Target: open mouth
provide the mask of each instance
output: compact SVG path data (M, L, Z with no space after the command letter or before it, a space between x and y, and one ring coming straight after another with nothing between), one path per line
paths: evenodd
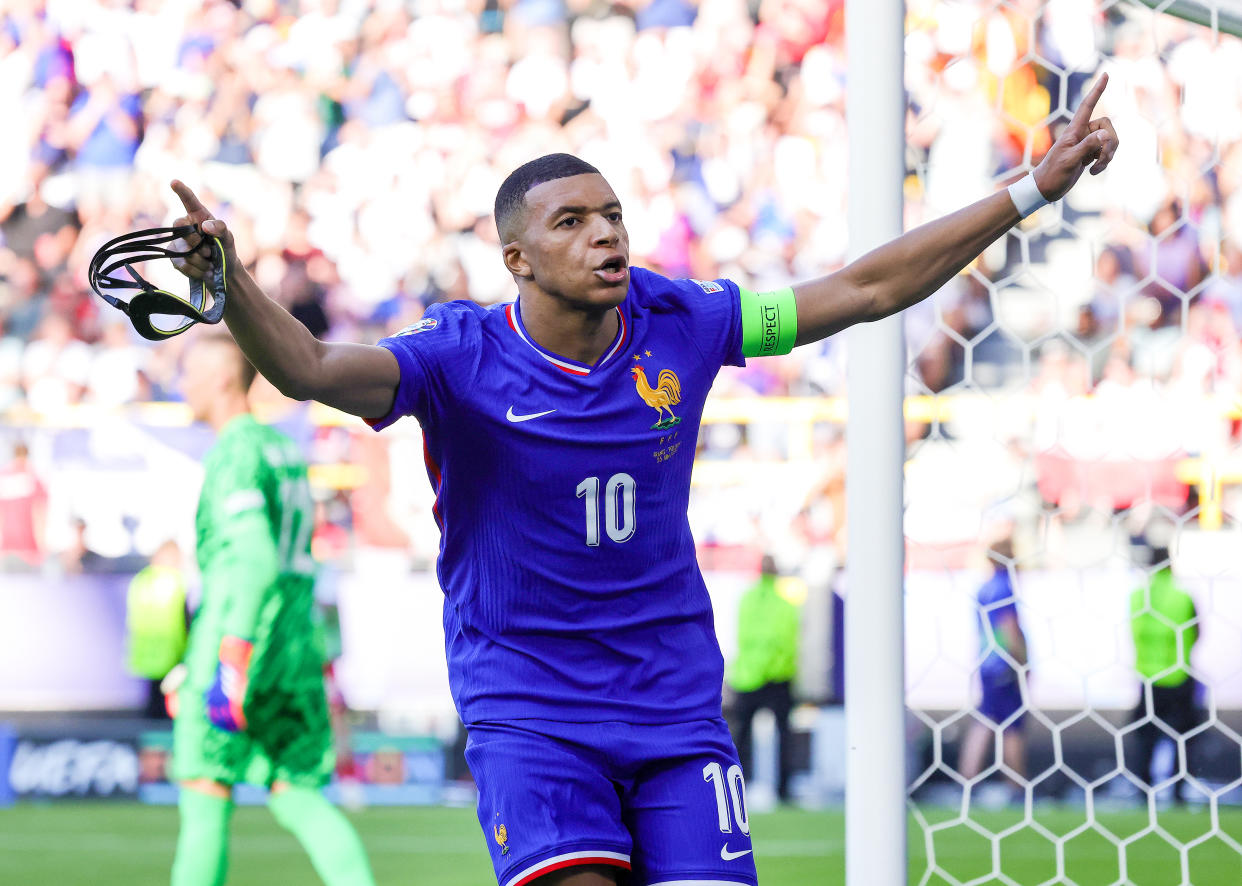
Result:
M606 282L613 283L619 283L625 279L628 271L628 265L623 257L616 256L603 263L595 269L595 274Z

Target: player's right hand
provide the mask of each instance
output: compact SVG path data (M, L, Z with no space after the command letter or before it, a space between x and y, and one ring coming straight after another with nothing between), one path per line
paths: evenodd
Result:
M204 693L208 717L215 726L230 732L245 731L247 724L244 707L248 686L248 670L253 651L253 643L236 636L228 635L222 638L219 650L219 658L212 683Z
M189 187L179 180L172 180L171 187L183 205L187 214L174 220L173 226L198 225L200 230L219 239L224 251L226 263L233 267L238 266L233 236L223 221L214 217ZM196 249L193 253L185 257L172 259L172 263L177 270L193 279L202 279L211 266L211 252L202 235L195 233L174 242L173 248L181 250Z

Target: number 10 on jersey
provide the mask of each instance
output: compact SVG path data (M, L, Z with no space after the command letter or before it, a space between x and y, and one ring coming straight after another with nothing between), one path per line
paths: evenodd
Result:
M636 525L635 512L635 480L631 475L622 472L612 475L604 485L605 528L608 536L613 542L624 543L634 535ZM585 499L585 526L586 544L593 547L600 545L600 477L588 477L577 486L576 497Z

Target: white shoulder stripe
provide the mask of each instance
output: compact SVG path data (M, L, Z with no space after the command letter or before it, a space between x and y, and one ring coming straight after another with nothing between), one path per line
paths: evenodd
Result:
M264 508L265 500L261 492L257 489L245 489L233 492L225 500L223 504L223 516L232 516L246 511Z

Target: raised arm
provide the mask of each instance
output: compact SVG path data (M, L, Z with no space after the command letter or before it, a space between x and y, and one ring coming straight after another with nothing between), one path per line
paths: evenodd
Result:
M820 340L854 324L876 320L901 311L934 293L1022 218L1009 192L1003 190L939 219L923 225L875 249L830 276L793 286L799 324L796 345ZM1111 122L1105 117L1092 120L1090 116L1109 79L1103 74L1078 108L1074 116L1032 174L1040 193L1049 202L1059 199L1071 189L1088 166L1093 176L1106 169L1120 143Z
M395 357L383 347L350 343L325 343L315 338L298 320L265 295L237 257L232 236L224 222L213 217L186 184L176 180L171 184L187 213L174 224L198 223L203 231L220 239L224 248L227 275L228 297L224 319L235 339L252 364L285 395L298 400L312 399L365 418L378 418L390 412L401 373ZM210 251L204 246L195 255L173 262L183 274L200 279L209 267ZM193 234L187 241L187 249L198 245L203 238Z

